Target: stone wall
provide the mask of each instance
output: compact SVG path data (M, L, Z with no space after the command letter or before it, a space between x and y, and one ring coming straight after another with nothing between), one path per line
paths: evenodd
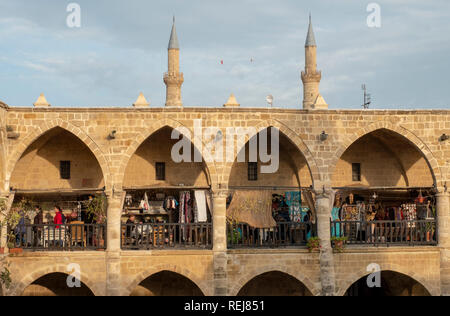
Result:
M450 180L450 141L442 142L438 139L443 133L450 134L450 111L335 111L309 110L184 108L176 109L57 109L1 108L0 120L3 127L1 137L2 146L0 152L2 195L8 196L11 185L25 188L78 188L87 176L92 177L94 186L104 187L110 200L108 235L108 253L30 253L10 258L14 285L8 294L21 295L27 286L41 277L53 273L67 273L67 263L78 262L82 269L82 282L96 295L116 294L129 295L148 277L162 271L171 271L188 278L207 296L219 293L235 295L250 281L259 275L274 271L281 272L302 282L313 295L321 294L321 260L319 254L310 254L302 250L254 250L248 251L226 250L225 223L225 199L228 185L248 185L246 168L234 161L214 162L208 154L204 154L204 162L191 165L187 168L168 165L166 183L155 182L153 164L162 158L167 162L169 142L165 136L150 137L165 127L160 133L183 126L193 135L195 120L201 119L203 128L217 126L223 131L225 140L227 127L252 127L258 132L272 126L280 130L282 155L279 173L260 178L256 185L312 185L318 190L335 185L418 186L436 185L440 197L438 213L443 222L439 222L439 241L441 248L413 248L350 249L343 254L333 255L337 294L342 296L350 285L365 275L368 263L377 263L385 270L400 272L418 281L433 295L449 294L450 272L448 268L450 225L448 221L450 209L446 187ZM214 220L214 250L193 252L124 252L119 249L119 218L122 188L126 186L156 185L174 185L182 180L184 184L210 185L217 202L217 210ZM62 158L73 161L76 174L72 182L59 181L55 166ZM361 162L363 181L355 183L351 179L351 162ZM205 145L205 141L194 135L193 143ZM7 137L6 129L11 133L18 133L18 137ZM117 133L114 139L107 137L114 129ZM320 134L324 131L329 137L321 141ZM58 132L62 133L59 141L52 138ZM241 148L234 148L234 159ZM140 175L140 168L145 169L145 176Z

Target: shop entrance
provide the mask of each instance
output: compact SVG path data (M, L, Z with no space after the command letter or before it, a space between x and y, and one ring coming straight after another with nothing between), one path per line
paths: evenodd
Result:
M204 296L204 295L198 286L193 282L187 278L179 274L168 271L163 271L153 275L141 282L137 288L132 292L130 296L200 296Z
M381 287L377 288L369 288L367 285L367 276L362 278L353 284L346 292L345 296L431 296L424 286L415 280L408 276L403 274L391 271L381 271Z
M332 180L332 184L336 194L334 206L331 212L332 221L331 226L331 232L333 240L350 244L369 245L437 245L437 230L435 177L425 156L415 145L403 136L387 129L381 129L372 132L362 137L349 146L336 165Z
M63 273L53 273L44 276L35 281L24 290L22 296L94 296L93 292L83 283L81 281L81 287L77 287L69 288L67 282L68 275ZM72 279L69 280L73 281Z
M39 136L24 152L16 164L11 176L10 185L10 214L18 220L10 222L8 229L8 248L22 250L35 250L42 251L55 250L62 251L69 250L106 249L106 199L104 195L105 184L102 169L96 157L89 147L79 137L60 127L56 127Z
M262 142L260 133L253 137L241 150L238 154L246 159L242 162L237 158L233 165L230 175L229 184L230 194L227 200L227 237L229 249L263 247L269 248L286 247L305 247L309 239L316 235L316 216L314 198L311 188L312 178L307 161L297 146L283 133L279 132L279 142L274 144L279 150L279 169L274 173L261 173L261 167L270 164L259 161L251 161L250 155L251 143L257 144L257 151ZM267 147L272 154L272 136L273 128L268 128Z
M265 273L256 277L247 283L239 292L237 296L252 296L256 297L261 296L312 296L312 293L308 290L304 284L295 278L287 274L276 271Z
M205 162L193 162L196 154L196 148L191 143L192 162L185 162L175 163L172 158L172 149L178 140L171 139L173 129L169 127L163 127L145 140L132 156L126 168L123 187L126 192L123 203L122 222L122 249L131 250L144 250L170 248L177 249L194 248L205 249L212 248L212 222L211 185L207 167Z

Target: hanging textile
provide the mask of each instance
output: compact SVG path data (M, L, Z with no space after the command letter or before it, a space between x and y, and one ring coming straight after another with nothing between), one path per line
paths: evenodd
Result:
M206 196L205 191L195 191L195 199L197 207L198 215L197 222L207 222L207 211Z
M331 230L332 237L341 237L340 226L341 226L340 223L334 223ZM340 221L339 213L340 211L340 207L333 207L331 214L332 221L336 222L339 221Z
M291 221L294 222L302 222L305 214L303 214L301 204L301 192L297 192L293 191L295 192L285 192L286 202L289 208L289 216Z
M255 228L272 228L276 226L276 223L272 216L272 196L270 191L263 190L259 191L236 191L230 204L227 210L227 218L234 222L245 223Z

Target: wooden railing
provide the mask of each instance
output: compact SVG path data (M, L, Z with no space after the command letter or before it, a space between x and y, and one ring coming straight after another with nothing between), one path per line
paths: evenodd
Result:
M212 249L212 223L200 223L178 224L180 223L168 224L122 224L122 233L121 244L123 250L142 250L165 249Z
M350 245L372 245L376 246L391 245L402 245L406 246L427 245L437 245L437 223L435 219L431 220L399 221L373 221L369 222L363 221L331 221L331 237L346 237L346 243Z
M253 228L247 224L233 223L229 223L227 226L227 234L228 248L230 249L243 248L267 248L300 247L305 247L309 238L316 236L316 225L309 222L305 223L289 222L278 222L274 228Z
M60 224L62 225L48 224L35 225L33 224L18 225L14 232L15 238L15 247L27 250L40 251L72 251L95 250L102 250L106 249L106 224Z

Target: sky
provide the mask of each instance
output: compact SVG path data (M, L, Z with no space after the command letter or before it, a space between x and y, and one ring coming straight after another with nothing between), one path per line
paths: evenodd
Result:
M0 100L11 106L32 106L41 92L54 107L129 107L142 91L153 107L165 106L165 87L162 74L167 70L167 48L174 14L181 48L181 67L185 80L182 89L184 106L222 107L232 92L243 107L268 107L265 96L273 94L275 107L301 109L303 94L300 72L304 67L304 46L308 24L308 16L311 11L318 51L318 67L322 72L321 93L331 109L360 109L363 101L362 83L366 84L368 91L372 96L371 109L450 109L450 0L394 0L373 1L353 0L318 0L310 1L288 0L151 0L38 0L0 0ZM81 28L67 27L67 6L72 2L79 3L81 10ZM381 27L369 28L367 5L374 2L381 8Z

